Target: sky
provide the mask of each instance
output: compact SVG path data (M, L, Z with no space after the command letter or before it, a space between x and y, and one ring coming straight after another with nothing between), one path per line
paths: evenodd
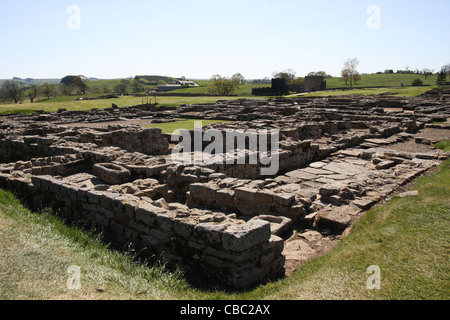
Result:
M247 79L270 77L276 72L293 69L299 77L313 71L323 71L334 76L339 76L344 63L348 58L359 58L359 73L373 73L387 69L399 70L434 69L435 73L444 65L450 63L450 27L449 22L450 0L389 0L328 0L314 1L292 0L159 0L96 0L92 1L76 0L0 0L0 28L2 37L0 55L0 79L9 79L13 77L43 79L48 78L61 78L67 75L82 75L104 79L123 78L138 75L157 75L198 79L207 79L216 74L228 77L239 72Z

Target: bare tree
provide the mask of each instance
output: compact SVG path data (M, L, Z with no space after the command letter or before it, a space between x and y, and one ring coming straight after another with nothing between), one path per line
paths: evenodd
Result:
M447 74L448 75L450 75L450 64L448 64L444 65L441 69L441 72L443 72Z
M434 68L433 70L428 68L424 68L422 71L423 74L426 80L428 77L428 76L432 75L434 71Z
M240 84L245 84L246 82L246 81L243 75L239 73L237 73L235 74L230 78Z
M357 68L359 64L359 60L356 58L349 58L346 62L345 60L344 66L341 72L341 75L346 84L349 83L351 88L353 88L353 84L360 79L360 76L357 70Z
M23 93L23 86L18 82L12 80L8 80L3 83L0 90L5 98L13 100L15 104L16 103L19 102Z

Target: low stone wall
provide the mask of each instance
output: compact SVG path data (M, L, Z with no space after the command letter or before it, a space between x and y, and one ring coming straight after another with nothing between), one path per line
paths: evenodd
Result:
M0 163L7 163L15 161L24 160L24 161L29 160L32 158L46 156L54 155L54 151L51 147L54 141L53 138L34 136L25 136L25 137L16 139L12 138L8 138L0 139Z
M86 190L70 185L66 181L49 176L32 176L31 181L25 179L16 179L9 175L1 174L0 179L0 186L24 194L37 207L53 206L60 209L62 217L70 221L80 221L87 225L93 224L101 229L106 240L122 248L131 246L149 255L157 253L169 262L177 265L188 271L195 271L217 282L240 288L254 284L283 270L285 259L282 255L284 241L271 233L270 222L257 219L246 222L224 214L189 208L180 204L170 204L165 208L130 195L93 190Z
M295 221L305 216L308 210L303 203L299 202L293 194L285 193L275 193L268 190L260 190L255 187L245 185L241 187L233 188L227 183L227 179L222 180L214 181L207 183L197 183L191 184L189 190L187 198L187 203L189 206L196 207L210 208L220 210L227 212L235 212L247 216L256 216L264 214L288 217ZM259 182L264 186L264 181ZM247 183L243 180L241 184ZM235 185L238 185L235 181Z
M108 132L91 132L80 135L80 142L87 143L95 143L98 147L116 146L121 148L130 152L140 152L146 154L168 154L169 143L162 133L161 129L153 128L140 130L132 131L125 129Z

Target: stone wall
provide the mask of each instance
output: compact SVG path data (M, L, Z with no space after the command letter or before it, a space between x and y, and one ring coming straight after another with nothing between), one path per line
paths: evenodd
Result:
M77 221L87 225L93 224L103 231L104 239L122 248L126 248L130 245L149 257L157 253L171 264L175 264L187 271L196 271L216 282L240 288L256 283L283 270L284 258L281 254L283 249L283 239L271 234L270 222L256 219L246 222L224 214L189 208L180 204L170 204L165 207L158 206L161 202L150 203L134 196L95 190L87 190L70 185L66 181L50 176L32 176L31 182L26 179L15 179L10 175L0 174L0 186L24 194L37 207L51 206L60 210L62 217L70 221Z
M287 193L275 193L269 190L263 190L259 189L255 186L245 185L246 181L223 179L224 180L214 181L207 183L197 183L191 184L188 194L187 203L189 206L215 209L227 212L234 212L246 216L257 216L262 214L288 217L295 221L305 216L308 210L303 203L297 201L294 195ZM264 188L265 181L258 181ZM243 185L245 186L233 188L233 184L235 186Z
M85 143L95 143L98 147L116 146L121 148L130 152L140 152L146 154L164 154L168 153L169 144L166 138L162 134L161 129L153 128L133 131L124 129L106 132L102 132L94 131L81 134L79 141Z

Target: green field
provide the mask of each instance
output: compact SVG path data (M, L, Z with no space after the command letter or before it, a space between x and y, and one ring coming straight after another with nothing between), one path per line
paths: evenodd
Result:
M90 110L94 108L102 109L111 107L113 103L121 107L131 106L141 104L147 102L147 98L129 96L125 96L114 99L105 99L95 100L75 101L75 96L62 96L35 103L24 102L19 104L0 104L0 114L11 113L30 113L42 110L50 112L55 112L60 108L65 108L71 111L83 111ZM211 97L157 97L157 102L159 105L172 106L178 106L182 104L213 103L217 102L219 100L235 100L243 97L223 97L217 96ZM155 97L152 97L151 103L155 103ZM256 99L264 99L259 97Z
M208 126L208 125L216 123L226 123L230 121L209 120L199 119L177 119L177 121L173 122L154 124L145 127L148 128L159 128L163 130L161 132L171 134L173 133L178 134L180 129L189 130L194 130L196 122L200 124L200 121L202 127Z
M209 92L209 87L211 84L211 82L206 80L201 80L199 81L195 81L201 86L197 87L187 88L170 91L173 93L180 93L201 94L208 94ZM269 84L263 84L265 85L257 84L250 84L246 83L248 84L244 84L237 87L236 91L232 93L233 95L244 96L251 96L253 88L268 87L272 86Z
M356 84L354 90L334 90L332 89L346 86L340 78L335 78L327 79L327 86L329 90L321 92L317 92L301 96L310 97L316 97L359 94L364 95L391 94L401 96L417 96L435 87L436 75L429 76L426 80L424 76L407 74L372 74L361 76L361 81ZM113 103L121 107L146 103L147 97L122 96L117 99L74 101L78 96L59 96L48 99L38 98L36 103L31 103L24 96L22 103L16 104L6 103L0 104L0 113L26 113L35 112L39 110L54 112L61 108L65 108L69 110L89 110L93 108L97 108L102 109L110 107ZM266 87L271 85L261 85L245 84L239 86L234 96L221 97L217 96L191 97L157 97L157 103L161 105L178 106L182 104L203 103L213 103L219 100L233 100L242 98L259 99L266 99L270 97L255 97L250 95L253 87ZM97 88L97 90L92 90L84 97L95 97L103 95L102 88L107 87L111 89L121 80L101 80L89 81L88 84L91 88ZM198 80L199 87L188 88L171 91L174 93L209 94L208 88L210 84L210 80ZM422 79L425 85L420 87L413 87L409 84L416 78ZM378 87L389 86L386 88L378 88L362 89L361 87ZM150 103L155 103L155 98L151 97ZM400 87L403 82L406 86Z
M361 75L361 80L357 82L354 86L355 88L362 87L375 87L382 86L397 87L401 87L402 82L406 86L410 86L413 80L417 79L421 79L424 85L432 86L436 85L437 75L433 75L429 76L425 80L425 76L421 75L411 74L368 74L366 75ZM344 82L341 78L337 77L332 77L334 78L326 79L327 83L327 88L331 89L336 88L346 87Z
M354 85L354 88L369 87L401 87L402 82L407 87L411 85L412 81L416 79L421 79L424 85L423 89L429 88L429 86L436 86L437 75L428 76L426 80L424 75L406 74L368 74L366 75L361 75L361 80ZM205 80L202 81L197 81L200 87L180 89L171 92L178 93L208 93L208 88L212 82ZM270 87L270 84L260 85L262 84L247 84L239 86L235 94L244 96L251 95L252 88L265 87ZM326 80L328 89L350 87L345 85L345 82L339 77L333 77Z
M384 94L397 96L402 97L411 97L420 95L436 87L394 87L390 88L378 88L358 89L358 88L351 90L332 90L332 89L324 91L305 94L295 95L291 95L288 97L304 97L308 98L317 97L338 96L357 95L377 95Z

